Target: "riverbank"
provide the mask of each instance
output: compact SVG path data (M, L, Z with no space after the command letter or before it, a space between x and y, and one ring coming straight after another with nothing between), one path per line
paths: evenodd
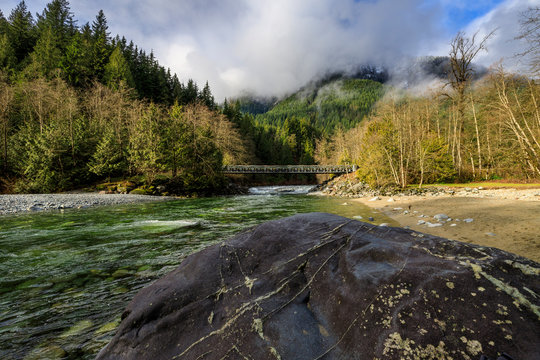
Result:
M410 228L414 230L468 243L494 247L540 262L540 203L540 196L535 200L533 191L490 190L484 195L474 196L454 196L450 195L428 196L382 197L376 200L366 198L354 199L385 214L398 222L401 226Z
M539 184L509 184L505 183L475 184L462 184L439 186L429 186L421 189L413 188L372 189L367 185L356 180L354 176L341 176L319 187L319 194L351 198L390 217L402 226L413 230L464 242L498 248L540 262L540 190Z
M14 214L25 212L34 212L50 210L75 209L86 208L96 206L111 205L128 204L159 201L165 201L173 199L175 197L145 195L125 194L110 194L88 193L65 193L61 194L29 194L7 195L0 195L0 215Z

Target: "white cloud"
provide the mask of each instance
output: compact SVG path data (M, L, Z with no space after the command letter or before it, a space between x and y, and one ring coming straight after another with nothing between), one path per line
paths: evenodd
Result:
M352 0L335 1L331 0L278 0L268 1L252 0L236 1L231 9L220 2L207 0L208 7L185 5L192 2L181 1L177 8L169 7L163 21L156 15L154 27L160 28L162 24L175 24L173 28L181 34L191 33L193 42L187 48L177 36L172 44L154 42L153 48L158 59L166 59L166 65L170 66L182 79L193 78L200 84L208 79L217 99L238 94L243 90L249 89L263 95L280 94L293 91L315 77L329 71L341 70L369 62L389 64L404 56L417 54L428 43L439 39L438 27L431 15L440 9L436 7L420 10L421 0L403 0L398 2L390 0L368 1L357 2ZM146 43L146 37L142 36L136 43ZM171 22L171 13L176 20Z
M93 20L99 9L103 9L107 17L111 35L121 34L148 52L152 50L161 64L170 68L183 80L193 78L202 86L207 79L218 100L236 95L247 89L262 95L276 95L294 91L312 79L327 72L346 69L366 63L391 66L410 56L447 54L448 33L442 20L450 0L179 0L99 0L93 1L73 0L69 2L80 24ZM467 29L471 32L479 28L483 32L499 26L498 34L489 45L490 52L481 58L482 63L490 63L502 56L508 58L518 51L519 45L510 42L518 31L517 15L520 9L537 0L507 0L485 16L471 24ZM7 12L17 4L18 0L0 0L0 8ZM28 5L34 13L43 9L46 1L38 0ZM480 0L481 6L488 6L496 0ZM459 0L454 7L469 3Z
M477 62L487 67L501 62L507 70L514 71L526 71L526 60L516 55L522 52L527 45L522 41L516 39L520 31L520 16L527 8L538 5L537 0L508 0L503 3L484 16L472 22L466 29L466 33L471 36L478 31L477 37L481 39L495 29L495 34L487 43L488 51L479 54L477 58Z

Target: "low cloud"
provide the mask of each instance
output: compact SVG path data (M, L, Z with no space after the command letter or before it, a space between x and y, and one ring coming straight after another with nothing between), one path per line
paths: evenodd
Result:
M520 21L524 12L529 8L538 6L537 0L508 0L484 16L472 22L466 29L466 33L470 36L477 32L477 37L481 39L495 29L494 34L487 43L487 52L480 53L476 59L479 64L488 67L494 64L501 63L508 71L525 72L528 70L528 59L517 55L524 51L528 46L525 40L516 40L520 33Z
M147 50L152 49L161 63L169 67L183 79L192 78L201 84L208 80L217 99L234 96L246 90L262 95L278 95L294 91L309 81L328 72L345 70L367 63L389 66L405 57L422 54L432 43L442 41L443 32L436 18L442 15L443 7L435 4L426 6L423 0L362 0L294 0L274 0L270 1L250 0L213 0L130 2L124 0L102 5L111 25L111 32L125 35Z
M260 95L282 95L294 91L311 80L329 72L353 70L356 66L370 63L391 68L403 64L405 59L426 55L447 55L451 36L444 20L448 15L449 0L194 0L156 0L152 1L132 0L98 0L91 2L73 0L70 6L81 24L93 20L99 9L104 9L112 34L124 35L148 52L152 50L162 65L169 67L183 80L192 78L201 85L208 81L217 99L235 96L247 90ZM486 15L470 24L466 30L470 33L480 30L479 36L495 28L499 29L488 46L490 51L477 59L487 66L503 57L514 66L518 59L512 57L524 46L513 39L519 31L518 14L537 0L506 0ZM7 16L18 0L0 0L1 7ZM34 13L43 9L46 1L36 1L31 9ZM481 6L490 6L497 0L481 0ZM466 3L457 1L454 8Z

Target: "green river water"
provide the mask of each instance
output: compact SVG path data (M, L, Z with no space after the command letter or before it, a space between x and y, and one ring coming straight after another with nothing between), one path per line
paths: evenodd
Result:
M92 359L114 334L124 308L139 290L174 269L188 255L210 245L227 239L242 229L270 220L305 212L328 212L352 218L373 216L375 224L392 221L360 204L342 199L302 195L270 195L266 194L198 199L182 199L170 201L74 210L5 216L0 217L0 359Z

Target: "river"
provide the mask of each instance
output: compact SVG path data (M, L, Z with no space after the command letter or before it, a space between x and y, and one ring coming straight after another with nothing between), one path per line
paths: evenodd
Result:
M252 189L251 195L196 199L183 199L161 202L7 216L0 217L0 359L92 359L114 334L124 308L138 290L177 267L186 256L212 244L225 240L241 230L265 221L305 212L328 212L352 218L373 216L375 224L392 221L360 204L344 199L305 195L308 187L266 187Z

